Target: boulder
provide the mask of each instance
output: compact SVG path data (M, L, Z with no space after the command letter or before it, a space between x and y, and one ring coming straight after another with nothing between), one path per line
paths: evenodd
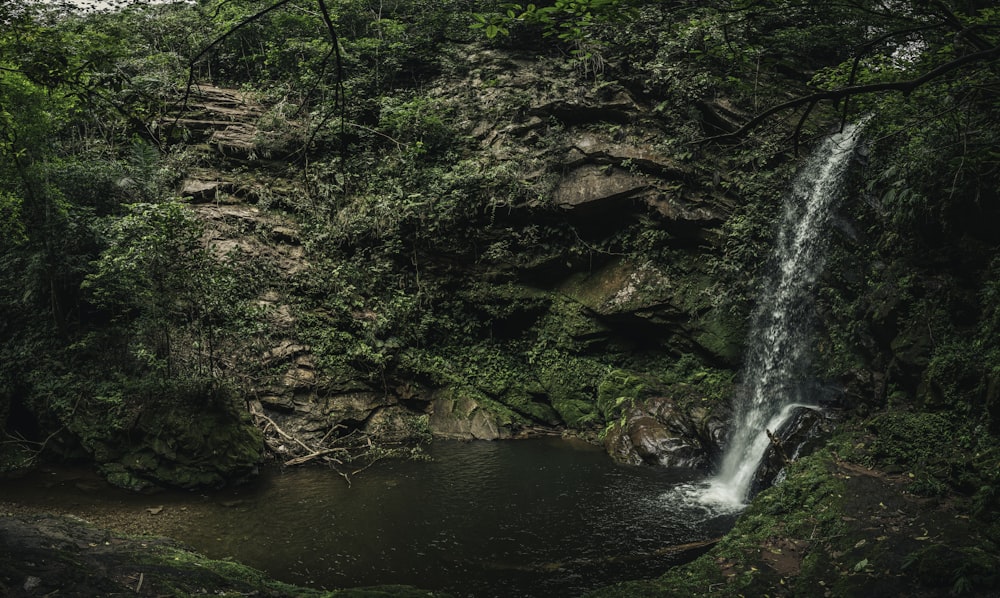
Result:
M671 426L649 416L641 416L629 421L627 428L632 448L643 462L652 463L669 467L695 467L704 465L705 456L698 442L683 431L679 433L671 430ZM675 425L680 423L675 419L667 422Z
M395 405L376 410L366 422L364 431L384 443L394 444L399 443L429 442L432 438L429 426L429 415L415 412L403 406Z
M188 179L183 184L181 190L181 196L189 199L193 202L206 202L216 200L221 194L231 192L233 187L232 183L218 180L207 180Z
M724 423L701 406L684 410L668 397L652 397L641 401L625 413L621 420L614 423L605 435L605 447L609 454L618 461L633 464L645 463L667 467L707 467L719 450L719 444L724 436Z
M562 178L554 193L554 203L563 209L573 211L574 215L597 217L606 214L619 212L628 207L633 198L650 187L651 181L644 176L636 174L614 167L586 164L575 169Z
M780 477L788 463L796 459L806 446L808 441L816 437L825 419L823 412L815 409L799 406L781 428L776 431L772 431L772 442L755 474L750 491L752 496L769 487Z
M494 440L512 437L510 430L498 423L497 418L482 408L477 401L467 396L457 396L449 392L444 392L432 399L430 407L429 428L434 437L450 439L473 440Z
M583 304L588 308L603 316L634 312L655 307L663 308L664 304L669 303L674 289L670 279L654 265L650 262L637 262L626 259L612 261L594 271L567 280L558 290Z

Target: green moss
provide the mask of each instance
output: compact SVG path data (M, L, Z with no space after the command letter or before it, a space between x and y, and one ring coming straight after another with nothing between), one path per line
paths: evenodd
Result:
M125 489L138 491L150 487L150 482L137 477L131 473L120 463L103 463L98 468L99 473L112 485Z
M535 374L541 386L546 392L552 405L566 425L575 428L591 427L604 424L603 419L596 405L597 385L605 367L595 360L579 357L558 351L550 351L540 356L534 367Z
M984 354L984 347L980 344L970 342L963 340L939 345L935 347L922 379L918 398L925 409L950 409L964 411L971 411L973 407L984 406L988 382L988 364L998 363L993 355Z
M658 372L660 382L671 389L670 396L681 405L689 409L701 406L710 408L721 405L728 405L733 393L733 387L735 383L735 371L728 369L723 369L710 366L697 356L690 354L684 354Z
M737 318L730 312L718 309L714 309L706 312L695 320L697 329L692 339L725 364L739 364L741 359L746 336L745 320Z
M323 594L314 590L307 590L270 580L263 572L232 561L208 559L197 553L170 545L161 545L148 552L135 553L134 557L140 563L147 565L152 572L148 581L149 587L172 596L185 596L200 586L216 588L216 592L225 595L239 592L246 588L264 589L286 595L318 596Z
M250 473L263 458L263 441L260 431L247 420L246 416L232 410L205 405L199 413L197 406L182 403L170 409L153 407L145 410L136 423L131 442L127 443L122 438L114 439L120 444L107 455L118 455L103 464L102 470L112 484L127 488L142 488L151 484L187 488L218 486L243 477Z
M182 597L198 594L209 588L214 595L229 596L244 596L248 593L272 596L342 598L412 598L445 595L419 589L412 586L395 585L327 591L321 591L288 584L271 579L263 572L230 560L209 559L197 553L170 545L159 544L149 551L133 553L135 560L146 565L148 587L163 595Z

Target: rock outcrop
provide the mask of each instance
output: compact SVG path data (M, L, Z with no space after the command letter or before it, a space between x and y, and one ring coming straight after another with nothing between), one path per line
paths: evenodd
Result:
M683 408L668 397L654 397L641 401L624 412L620 420L612 424L605 434L605 445L609 454L619 461L637 465L642 463L671 467L708 468L719 453L725 440L726 425L722 419L705 408L698 406Z
M220 260L241 259L267 264L271 278L257 301L270 332L243 350L248 404L272 451L288 461L335 453L346 436L390 443L423 441L431 437L500 440L530 426L601 425L586 389L564 391L563 365L550 365L530 390L509 388L485 393L403 379L374 380L334 368L300 334L302 317L294 289L312 270L309 237L301 225L312 217L306 197L312 193L270 161L276 143L268 133L281 114L244 93L203 84L195 88L186 112L161 124L174 138L184 138L218 168L193 169L177 190L205 226L205 242ZM538 220L556 231L572 231L582 247L608 242L637 219L651 219L678 250L708 252L729 209L729 200L692 167L663 152L658 143L667 134L651 109L620 84L584 85L560 75L557 61L516 59L485 49L466 56L464 68L437 78L427 95L455 115L454 128L477 141L481 151L473 160L480 164L507 164L534 193L534 199L509 204L503 214L495 213L497 235ZM584 323L574 324L573 342L598 352L608 345L659 344L675 354L692 353L723 365L737 362L743 329L710 306L711 277L702 259L673 264L593 251L588 264L566 255L566 248L552 243L546 252L527 246L496 266L518 290L491 310L510 315L492 320L492 330L510 338L534 336L549 312L568 298ZM712 413L679 412L661 399L654 399L628 413L609 448L624 461L693 466L706 465L718 432ZM482 266L450 255L428 256L429 268L456 269L451 278L482 276ZM380 314L360 305L349 324L362 329L380 320ZM549 294L563 298L558 302L535 299ZM299 125L284 121L285 136Z

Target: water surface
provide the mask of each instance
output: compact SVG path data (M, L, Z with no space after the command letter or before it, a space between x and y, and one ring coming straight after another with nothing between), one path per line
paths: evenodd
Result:
M431 461L385 461L346 481L324 466L268 470L249 486L207 494L173 492L150 496L135 496L78 480L47 481L44 473L12 483L5 481L0 497L88 517L111 509L156 525L155 531L182 541L213 558L231 558L265 571L280 581L327 589L384 584L408 584L463 596L576 596L584 591L623 580L657 576L677 560L668 547L718 536L732 523L728 518L707 519L680 499L674 488L700 479L698 472L625 466L614 463L597 447L554 437L504 442L438 442L427 448ZM156 516L147 512L163 506Z

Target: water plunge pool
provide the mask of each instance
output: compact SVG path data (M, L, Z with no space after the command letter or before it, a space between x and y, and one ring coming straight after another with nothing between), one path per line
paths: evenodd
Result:
M267 469L250 485L211 493L171 492L140 496L111 488L93 478L62 470L50 470L3 482L0 498L46 511L74 514L102 525L124 527L172 537L213 558L230 558L265 571L280 581L326 589L389 584L408 584L461 596L572 596L618 581L658 576L672 564L692 558L698 551L671 548L719 536L730 527L734 516L711 516L676 490L703 479L701 472L625 466L614 463L599 447L555 437L501 442L437 442L426 449L432 461L382 461L352 479L351 485L328 468Z

